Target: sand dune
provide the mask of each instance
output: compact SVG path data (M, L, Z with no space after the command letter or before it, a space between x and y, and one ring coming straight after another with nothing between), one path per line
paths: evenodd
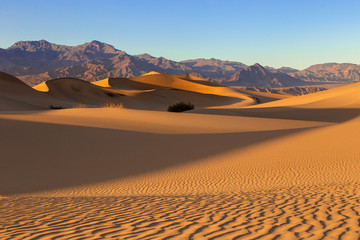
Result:
M86 109L74 114L75 123L71 123L71 114L65 110L51 116L45 113L27 118L21 115L1 116L3 125L7 125L9 129L2 134L6 140L0 144L7 147L1 152L6 159L7 171L1 172L2 183L7 183L0 188L7 192L30 191L37 186L40 191L42 185L52 188L50 181L45 181L48 174L56 174L58 178L50 180L58 187L65 187L76 182L85 184L93 182L97 184L53 191L54 196L85 196L89 195L100 196L152 194L205 194L290 187L298 186L354 182L358 177L359 166L356 158L360 153L357 147L360 142L354 139L344 147L341 143L351 136L358 136L360 129L360 121L355 120L342 124L330 125L326 123L288 120L274 120L233 117L224 118L225 127L213 128L211 122L201 125L206 118L187 116L175 121L175 116L162 116L133 123L134 119L149 116L152 112L125 112L118 113L114 110L90 113ZM28 176L32 181L25 178L20 179L9 173L16 170L23 156L23 152L14 153L13 144L20 141L16 137L18 131L25 131L30 125L29 139L23 137L20 142L28 148L26 154L32 155L32 165L28 166L22 176ZM47 145L47 149L33 147L29 140L37 133L36 145ZM62 148L49 162L49 155L57 149L60 141ZM91 136L97 141L84 141ZM212 122L217 122L221 117L215 116ZM182 127L181 122L184 122L184 129L175 130ZM180 153L176 149L187 149ZM83 127L74 127L80 125L83 120ZM165 122L174 119L174 123ZM151 158L151 165L146 164ZM104 116L109 120L103 121ZM210 122L212 117L207 116Z
M191 102L198 108L218 107L221 106L225 108L230 105L234 104L238 107L254 104L254 99L245 94L242 94L230 88L217 85L196 77L187 74L181 75L174 75L155 73L150 74L128 79L124 78L110 78L95 82L93 84L107 89L108 91L128 96L128 98L123 98L122 102L126 108L136 109L157 110L166 110L169 105L180 101Z
M256 106L257 107L288 107L315 108L360 108L360 95L358 94L360 90L360 83L355 83L331 89L307 95L299 96L274 102L272 103L268 103Z
M0 238L5 239L239 239L356 239L360 236L359 178L360 164L360 132L359 83L303 96L276 100L276 96L262 96L272 102L256 104L251 95L220 86L213 85L187 75L151 74L130 79L107 79L90 84L74 79L53 80L35 88L44 92L29 88L14 80L15 87L4 92L26 91L26 97L40 95L70 103L98 104L110 98L119 99L128 109L92 108L17 112L17 108L27 108L26 102L0 94L1 162L0 181ZM184 98L196 102L199 109L185 113L170 113L163 110L168 103Z
M197 112L204 114L215 114L226 115L243 116L269 118L285 119L304 120L331 122L342 122L353 119L360 115L360 95L357 93L360 91L360 87L359 83L355 83L337 88L311 94L300 96L296 96L275 101L271 98L269 102L263 101L266 103L255 104L239 108L237 107L228 106L227 109L202 109Z
M151 90L159 88L160 87L149 84L133 81L127 78L108 78L106 79L94 82L91 83L102 87L119 89L124 90Z
M1 99L0 106L0 110L34 110L47 108L51 105L61 103L55 99L52 98L46 94L39 92L33 89L27 85L17 78L6 73L0 72L0 95Z
M110 92L100 87L79 79L67 78L63 78L61 79L57 79L46 81L33 88L39 91L45 92L52 97L58 99L69 102L73 104L79 103L93 105L103 105L107 102L120 102L123 95Z
M146 73L141 76L154 75L159 74L161 74L155 71L151 71L151 72Z
M236 96L245 99L250 99L246 95L238 93L230 88L218 85L214 86L210 84L203 84L209 81L200 81L202 83L194 82L194 76L190 79L182 78L178 78L177 75L172 75L166 74L155 74L143 76L135 77L131 78L131 80L138 82L159 86L189 91L201 93L206 94L214 94L222 96L232 96L230 97Z

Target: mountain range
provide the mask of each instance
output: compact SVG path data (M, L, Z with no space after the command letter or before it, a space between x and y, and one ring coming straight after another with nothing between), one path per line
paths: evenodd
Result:
M90 82L110 77L131 77L141 75L151 71L173 74L190 74L229 86L259 87L263 88L286 87L305 85L315 82L353 82L360 81L360 65L344 63L330 63L314 65L304 70L299 70L287 67L277 69L270 67L264 67L259 64L248 66L240 62L226 61L215 59L199 59L187 60L179 62L170 60L163 57L154 57L148 54L131 55L108 44L95 41L76 46L67 46L50 43L44 40L38 41L20 41L6 49L0 49L0 70L16 76L31 86L38 84L46 80L65 77L80 78Z

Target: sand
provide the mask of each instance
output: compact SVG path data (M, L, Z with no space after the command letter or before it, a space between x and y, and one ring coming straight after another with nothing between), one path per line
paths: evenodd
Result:
M132 79L106 79L82 88L82 95L59 86L77 84L79 80L59 81L46 91L38 92L58 101L79 104L86 104L86 108L74 108L51 110L41 106L34 110L21 100L0 98L4 110L0 111L1 145L0 192L0 239L357 239L360 235L360 194L359 190L360 154L360 140L359 84L354 84L304 96L283 99L267 95L268 103L256 104L250 94L242 93L187 76L170 76L153 73ZM160 109L182 96L202 104L194 110L182 113L170 113ZM100 106L107 98L103 91L123 94L116 97L126 108L104 108Z

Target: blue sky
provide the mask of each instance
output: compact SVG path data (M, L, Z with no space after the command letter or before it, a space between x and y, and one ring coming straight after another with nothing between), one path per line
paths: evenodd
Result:
M148 53L157 57L162 56L176 61L195 58L214 58L238 61L248 64L258 63L275 67L288 66L302 69L316 63L335 62L348 62L360 64L360 0L249 0L245 1L217 0L169 0L165 1L149 0L85 0L0 0L0 48L6 48L21 40L46 40L57 44L76 45L96 40L108 43L131 54Z

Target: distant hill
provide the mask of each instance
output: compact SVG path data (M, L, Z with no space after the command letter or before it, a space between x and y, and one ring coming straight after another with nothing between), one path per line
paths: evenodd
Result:
M202 59L197 59L181 61L184 64L195 69L196 69L196 71L204 76L209 79L216 80L220 80L229 78L235 73L238 71L247 67L248 66L244 64L239 62L228 61L224 61L217 59L212 58L210 59L206 59L200 58Z
M245 68L235 73L229 80L225 80L221 81L221 84L229 86L236 86L255 87L266 88L283 87L287 87L303 85L305 84L305 82L290 76L289 75L278 70L273 72L269 71L265 68L259 64L255 64Z
M320 64L314 65L309 67L304 70L290 73L293 77L301 79L307 81L334 81L353 82L360 81L360 65L345 63L340 64L336 63L328 63L324 64Z
M289 74L290 73L298 72L299 70L293 68L287 67L282 67L277 69L269 66L264 66L265 69L271 72L274 72L281 71L281 72Z
M338 64L332 63L315 65L300 71L287 67L278 68L266 67L267 74L261 75L261 70L251 72L247 65L240 62L230 61L224 61L217 59L195 59L178 62L161 57L157 58L147 54L131 55L112 46L98 41L94 41L76 46L58 45L41 40L39 41L20 41L6 49L0 49L0 70L16 76L30 85L35 85L50 79L65 77L80 78L90 82L110 77L129 77L138 76L151 71L173 74L191 74L215 82L220 82L231 85L246 84L245 86L265 87L294 86L299 85L299 80L304 80L306 85L310 81L340 81L352 82L360 80L360 65L350 64Z
M321 91L327 90L327 88L321 87L299 87L279 88L266 88L248 87L239 87L239 89L248 90L246 91L262 92L269 93L288 94L297 96L304 95Z

